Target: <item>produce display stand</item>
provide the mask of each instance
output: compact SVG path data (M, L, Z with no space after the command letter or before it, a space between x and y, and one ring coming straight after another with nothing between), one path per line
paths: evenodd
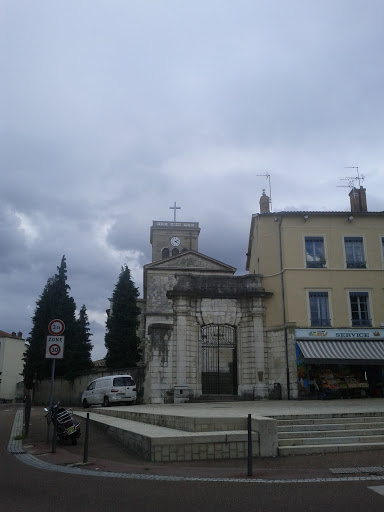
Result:
M330 369L322 369L320 370L312 369L312 377L317 389L319 398L362 398L368 396L367 392L369 385L363 372L357 372L353 374L340 371L334 371Z

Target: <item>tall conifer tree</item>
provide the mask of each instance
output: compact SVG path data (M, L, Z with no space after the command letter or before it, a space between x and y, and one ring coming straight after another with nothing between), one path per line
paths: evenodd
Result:
M140 310L137 305L137 299L140 293L132 281L129 268L125 264L121 270L118 280L113 293L111 311L106 323L107 331L105 337L105 345L107 349L106 362L107 367L112 368L118 368L131 367L135 366L140 359L139 345L140 341L136 333L139 325L139 320Z
M66 378L70 379L92 368L91 353L93 346L90 340L91 335L86 307L84 304L80 310L78 319L76 320L77 334L76 342L71 345L71 349L68 355L67 364L67 368L65 376Z
M81 336L80 320L76 320L75 314L76 306L74 299L68 295L70 288L67 282L67 271L65 255L63 256L60 265L57 269L57 274L49 278L40 297L37 301L34 315L32 319L33 327L27 340L28 346L24 356L24 380L27 388L31 388L35 379L39 380L51 377L51 359L45 359L46 337L48 333L48 325L51 320L59 317L65 324L65 335L64 358L55 360L55 375L71 378L77 373L90 368L90 351L92 347L89 343L89 335L85 338ZM85 342L83 350L78 349Z

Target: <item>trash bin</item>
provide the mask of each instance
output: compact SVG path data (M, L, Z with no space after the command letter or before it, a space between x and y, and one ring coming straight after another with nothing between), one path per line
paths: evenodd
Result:
M282 392L281 385L280 383L274 383L273 395L274 399L279 400L281 400L282 396Z

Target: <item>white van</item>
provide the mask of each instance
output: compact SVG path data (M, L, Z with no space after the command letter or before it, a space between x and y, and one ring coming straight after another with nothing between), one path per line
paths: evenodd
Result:
M86 408L91 405L102 404L103 406L107 407L113 403L128 403L132 404L136 403L136 385L134 379L129 375L113 375L99 378L91 382L83 393L81 399L83 407Z

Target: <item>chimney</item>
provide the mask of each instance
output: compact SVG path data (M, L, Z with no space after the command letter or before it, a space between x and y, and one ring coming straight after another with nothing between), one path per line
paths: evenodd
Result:
M367 212L366 189L361 186L360 187L359 189L353 187L349 194L350 198L351 210L351 212Z
M266 213L270 213L270 199L265 193L265 188L264 190L263 188L262 195L260 198L259 205L260 203L260 212L261 214Z

